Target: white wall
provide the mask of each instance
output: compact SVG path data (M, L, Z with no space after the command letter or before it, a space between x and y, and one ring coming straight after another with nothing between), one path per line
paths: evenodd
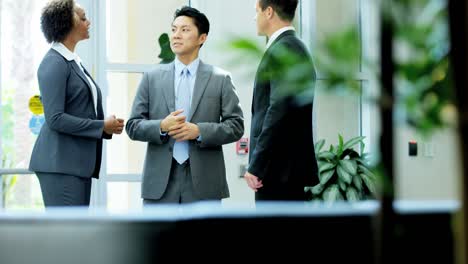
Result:
M395 175L396 173L395 181L396 185L395 196L398 199L413 200L458 200L460 195L461 164L460 162L459 141L455 129L445 129L437 132L432 136L428 138L423 137L407 126L402 125L397 127L395 135ZM408 155L408 142L415 139L418 143L418 155L413 157ZM426 142L432 144L432 156L425 155L427 148Z

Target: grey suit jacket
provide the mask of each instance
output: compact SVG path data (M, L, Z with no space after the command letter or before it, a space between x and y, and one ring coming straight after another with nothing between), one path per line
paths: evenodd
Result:
M189 116L189 120L199 126L202 141L193 140L189 142L189 155L191 174L195 192L200 199L219 199L229 197L229 190L227 185L222 145L236 141L243 135L244 131L243 115L237 94L228 73L218 68L200 62L195 83ZM158 65L153 71L144 74L133 103L132 111L126 126L127 133L132 140L148 142L146 156L143 171L142 198L151 199L159 199L163 194L167 186L171 169L174 140L170 136L160 137L160 122L168 115L175 110L174 79L174 63Z
M102 138L112 137L103 132L104 123L103 119L102 96L98 85L94 83L97 89L97 115L95 111L90 85L86 77L74 61L68 61L59 53L51 48L43 59L38 70L38 77L40 92L45 114L45 122L36 141L32 152L29 169L36 172L59 173L83 177L98 177L101 162L102 144Z

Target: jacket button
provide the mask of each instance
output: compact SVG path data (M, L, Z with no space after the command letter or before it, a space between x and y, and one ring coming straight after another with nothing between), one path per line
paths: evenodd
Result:
M173 147L169 147L169 151L172 152L173 151Z

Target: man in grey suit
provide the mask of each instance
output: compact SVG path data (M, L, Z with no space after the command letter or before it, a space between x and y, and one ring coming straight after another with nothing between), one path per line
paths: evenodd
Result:
M209 22L204 14L191 7L184 7L176 11L172 25L171 48L176 55L175 62L158 65L154 70L144 74L135 97L130 118L126 126L127 133L132 140L148 142L147 150L143 172L142 195L145 204L164 203L186 203L204 200L219 200L230 197L226 177L222 145L236 141L244 134L243 115L237 95L228 72L204 63L198 57L200 48L206 40L209 30Z

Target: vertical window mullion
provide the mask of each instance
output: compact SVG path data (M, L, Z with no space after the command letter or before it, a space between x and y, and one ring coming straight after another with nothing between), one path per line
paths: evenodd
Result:
M93 64L95 65L94 69L96 74L96 79L102 92L103 100L103 108L106 109L106 100L108 92L107 83L103 70L106 57L106 1L92 1L91 8L94 10L89 10L90 14L94 14L92 18L96 26L94 30L93 49L97 52L94 52ZM107 154L105 144L106 144L104 140L100 176L100 180L95 180L93 184L97 187L93 191L91 204L99 208L105 208L107 203L107 198L106 177L107 173L106 160Z
M3 108L2 97L3 78L2 73L2 51L2 43L3 37L0 33L0 106L2 106ZM3 193L3 176L4 175L0 174L0 209L4 208ZM3 144L1 136L0 137L0 160L3 161L3 148ZM0 135L3 135L3 124L2 115L0 115ZM2 10L0 7L0 28L1 30L2 25L2 20L1 18L3 17L1 14ZM1 164L1 168L3 168L3 162ZM0 32L4 31L0 30Z

